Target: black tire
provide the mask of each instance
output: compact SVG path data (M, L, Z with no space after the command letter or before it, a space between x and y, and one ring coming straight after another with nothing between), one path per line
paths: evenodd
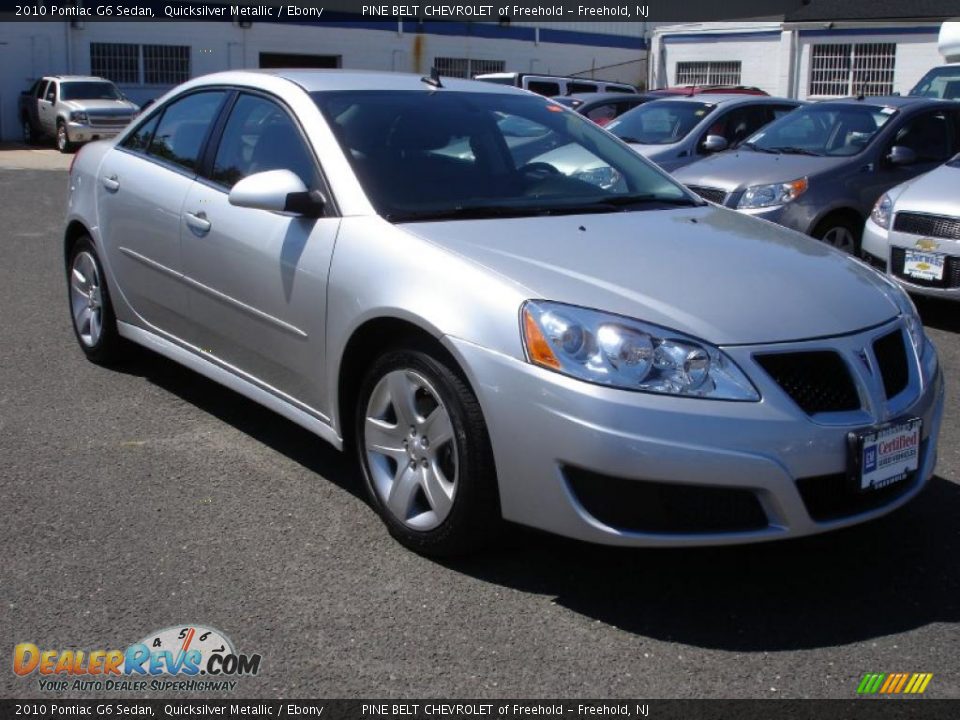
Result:
M109 366L120 362L126 354L127 346L118 333L116 319L105 276L97 251L90 237L84 234L78 238L72 248L66 266L67 291L71 325L78 343L89 361L99 365ZM85 252L92 260L98 275L100 323L100 333L96 341L91 344L84 340L82 333L83 328L78 327L74 305L79 301L72 288L75 279L73 270L80 254Z
M22 126L23 143L28 146L33 146L37 144L40 138L34 129L32 124L28 118L23 118L21 122Z
M75 146L69 140L66 124L62 120L58 120L57 125L56 146L60 153L67 154L73 152Z
M855 257L859 257L861 248L863 221L856 221L851 216L841 214L828 216L819 222L812 233L813 237L826 243L850 253ZM853 243L846 247L839 247L827 238L838 231L848 233Z
M446 359L429 349L406 348L393 350L380 357L368 370L361 384L355 414L354 439L368 497L393 537L410 549L423 555L448 557L476 551L490 544L502 524L497 491L495 468L488 434L479 403L472 390ZM365 446L366 415L371 396L378 383L389 374L398 370L412 371L427 380L436 391L451 420L457 461L457 473L451 509L439 526L425 531L411 528L395 516L376 490Z

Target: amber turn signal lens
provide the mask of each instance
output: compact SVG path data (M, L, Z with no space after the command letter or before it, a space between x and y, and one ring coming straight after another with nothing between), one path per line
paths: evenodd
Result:
M548 342L530 312L526 308L523 312L524 322L524 338L528 355L531 361L536 364L553 369L560 369L560 363L552 351Z

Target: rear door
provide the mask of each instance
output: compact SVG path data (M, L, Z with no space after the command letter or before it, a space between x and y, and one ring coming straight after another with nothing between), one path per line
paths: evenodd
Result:
M197 325L197 346L276 392L313 410L326 406L323 387L324 345L327 275L340 222L330 204L328 217L308 218L230 205L228 195L235 183L252 174L285 168L297 174L309 189L319 189L330 198L316 160L295 118L279 100L259 93L242 92L231 109L216 148L202 177L192 184L183 208L182 243L190 312Z
M140 318L154 328L188 342L192 334L187 312L180 247L181 213L185 198L194 180L205 140L228 92L222 88L191 93L175 99L146 120L119 146L108 153L100 167L97 190L99 219L105 250L115 271L117 288Z

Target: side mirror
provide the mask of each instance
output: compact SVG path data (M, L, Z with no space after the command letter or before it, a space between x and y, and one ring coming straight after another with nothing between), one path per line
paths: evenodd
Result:
M701 144L701 149L707 153L713 153L725 150L729 147L729 143L724 137L717 135L708 135Z
M228 200L231 205L264 210L280 213L310 217L320 217L327 200L319 190L309 191L298 176L289 170L281 169L253 174L237 182L229 193Z
M905 146L893 146L886 158L891 165L898 166L910 165L917 161L917 155L913 150Z

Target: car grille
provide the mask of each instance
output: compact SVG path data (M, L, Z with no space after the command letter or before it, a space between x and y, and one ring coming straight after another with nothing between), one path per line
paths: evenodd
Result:
M564 471L569 486L581 505L592 517L611 527L626 531L656 533L714 533L755 531L768 527L769 521L755 493L749 489L698 485L684 485L613 477L567 466Z
M951 239L960 239L960 219L947 216L930 215L905 212L895 214L894 225L894 230L910 234Z
M722 205L725 201L728 193L722 189L697 186L688 186L688 189L692 191L704 199L711 202Z
M846 363L835 351L810 351L806 352L776 353L756 355L755 359L783 390L808 414L856 410L861 407L860 399Z
M121 128L126 126L131 120L131 116L100 115L96 114L89 114L90 125L94 127L115 128Z
M960 287L960 257L946 257L943 278L939 280L930 280L915 278L904 273L905 255L905 248L895 247L891 251L891 271L895 276L903 279L911 284L924 287L947 289Z
M918 473L914 472L901 481L882 488L865 492L860 491L845 473L803 478L796 481L797 488L809 514L815 521L829 521L870 511L887 505L906 493L914 487L918 478ZM920 445L920 458L925 457L926 441Z
M873 343L874 353L878 363L887 398L892 399L907 387L909 376L906 348L903 337L903 332L898 329L880 338Z

